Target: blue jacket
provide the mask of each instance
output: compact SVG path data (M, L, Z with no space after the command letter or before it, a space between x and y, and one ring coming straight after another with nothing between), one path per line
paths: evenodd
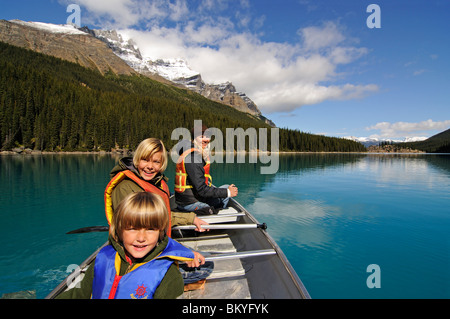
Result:
M92 294L92 299L152 299L156 289L165 275L168 269L175 260L187 261L194 258L193 252L175 241L169 238L169 242L163 252L152 260L140 264L136 264L129 272L122 276L117 275L121 260L119 255L115 249L110 245L103 248L98 254L95 261Z

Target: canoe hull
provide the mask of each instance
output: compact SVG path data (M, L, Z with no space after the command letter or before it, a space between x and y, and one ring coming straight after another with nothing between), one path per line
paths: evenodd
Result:
M222 236L230 239L237 252L260 251L273 250L274 254L253 257L239 258L237 262L242 265L243 271L235 278L208 279L206 283L215 281L218 288L233 280L238 284L245 281L247 293L241 298L263 299L310 299L308 292L283 252L266 230L260 228L244 229L238 229L211 230L207 232L199 233L192 231L183 231L173 232L172 236L182 244L189 236L196 241L205 241L212 236ZM84 272L93 260L102 246L84 261L77 270L60 283L45 299L52 299L82 278ZM229 203L240 215L234 225L247 224L260 224L242 205L232 199ZM213 299L228 298L219 294L207 292L213 290L204 290L208 293L197 294L197 298ZM240 298L238 294L233 298ZM222 282L217 285L217 280Z
M250 258L242 260L243 267L246 271L246 276L253 299L310 299L310 295L295 271L282 251L266 230L260 229L250 229L244 232L236 230L230 231L229 235L238 251L243 251L269 249L274 249L278 254L261 258ZM232 205L241 210L245 211L246 215L242 217L241 223L254 223L259 224L255 217L237 202L233 200Z

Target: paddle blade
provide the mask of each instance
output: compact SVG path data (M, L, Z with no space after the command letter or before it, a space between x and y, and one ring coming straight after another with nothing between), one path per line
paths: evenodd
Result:
M105 232L109 230L109 226L88 226L90 227L86 227L70 231L65 234L77 234L81 233L100 232Z

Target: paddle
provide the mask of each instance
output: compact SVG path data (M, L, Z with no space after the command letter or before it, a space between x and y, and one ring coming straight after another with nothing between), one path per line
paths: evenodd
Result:
M105 232L109 230L109 226L88 226L90 227L85 227L67 232L66 234L77 234L81 233L100 232Z
M205 225L201 225L202 228L207 229L243 229L256 228L267 229L267 225L264 223L260 224L225 224ZM88 226L90 227L85 227L67 232L66 234L74 234L94 232L105 232L109 230L109 226ZM194 225L189 225L185 226L176 226L171 229L178 230L192 230L198 228Z

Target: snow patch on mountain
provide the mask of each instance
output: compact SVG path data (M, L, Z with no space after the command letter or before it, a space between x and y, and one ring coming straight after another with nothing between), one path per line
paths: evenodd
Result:
M150 67L154 70L160 75L171 81L175 81L181 78L189 78L200 75L199 73L194 71L190 69L186 62L182 59L167 59L163 60L159 59L150 63Z
M362 144L367 147L370 146L374 145L378 145L382 142L402 143L403 142L414 142L426 140L429 137L406 137L402 139L382 139L374 137L363 137L348 136L344 137L344 138L358 142Z
M107 43L114 53L126 62L135 70L142 73L149 72L157 74L165 78L170 81L176 82L176 80L198 76L199 72L194 71L188 66L186 61L180 58L178 59L164 59L152 60L143 56L133 39L129 38L125 35L113 30L91 30L84 28L85 31L90 33L96 37Z
M29 27L42 30L47 32L58 33L69 34L82 35L86 35L86 33L77 29L74 25L67 24L65 25L58 25L46 23L38 22L27 22L19 20L10 20L10 22L23 25Z

